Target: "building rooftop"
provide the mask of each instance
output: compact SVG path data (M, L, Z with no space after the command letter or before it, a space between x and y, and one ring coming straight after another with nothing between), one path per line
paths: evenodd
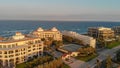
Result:
M111 28L103 27L89 27L88 29L92 28L93 29L105 30L111 30Z
M44 29L40 27L36 30L35 31L35 32L39 32L46 31L57 31L59 30L55 27L54 27L50 29Z
M0 48L0 50L5 50L3 51L10 50L17 49L29 47L31 45L28 44L24 44L24 45L12 47L13 48ZM40 44L38 43L33 43L36 44ZM42 43L41 41L40 43Z
M61 48L68 51L73 52L77 51L79 48L84 47L79 45L73 44L68 44L66 45L65 45L62 47Z
M45 31L40 27L36 30L39 31Z
M24 35L18 32L16 32L16 34L14 36L10 37L6 37L1 40L0 39L0 43L9 43L22 41L31 40L36 39L38 38L32 35ZM18 37L19 39L15 39L15 37ZM22 35L22 37L23 38L19 38L19 36L21 37Z

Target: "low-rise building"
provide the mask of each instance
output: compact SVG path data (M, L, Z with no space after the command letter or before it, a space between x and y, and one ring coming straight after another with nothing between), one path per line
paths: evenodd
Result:
M62 39L62 35L60 31L56 28L54 27L51 29L46 30L41 28L40 26L38 29L32 32L33 35L40 38L49 38L50 37L54 39L52 40L56 40L61 41Z
M89 27L88 30L88 35L97 39L102 40L110 40L114 39L115 35L114 36L114 32L111 28L99 27Z
M64 45L59 48L58 47L58 51L62 52L64 54L60 57L62 57L62 59L64 59L72 57L78 56L79 52L78 51L79 48L84 47L79 45L73 44L66 44L68 45Z
M96 47L96 39L95 39L92 37L84 35L82 35L78 33L71 31L62 31L62 34L68 36L78 39L82 41L84 45L88 45L94 48Z
M35 36L25 35L21 34L23 33L17 32L16 33L14 36L6 38L1 39L0 42L0 64L3 64L1 65L11 67L11 65L14 65L25 62L31 58L35 56L39 56L42 55L43 51L43 48L44 46L40 38L34 37Z

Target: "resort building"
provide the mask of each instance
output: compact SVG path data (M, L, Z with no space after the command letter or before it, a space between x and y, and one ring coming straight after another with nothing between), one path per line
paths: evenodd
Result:
M11 37L5 38L0 39L0 64L3 64L1 65L11 67L11 65L14 65L25 62L30 59L34 57L34 56L38 56L42 55L43 51L43 44L41 40L41 39L35 37L30 35L23 35L22 33L18 32L17 31L15 35Z
M96 39L95 39L92 37L87 36L79 34L75 32L71 31L62 31L62 34L68 36L78 39L82 41L84 45L88 45L94 48L96 47Z
M92 37L96 38L100 40L106 40L107 41L114 40L115 34L114 36L114 32L111 28L99 27L89 27L88 30L88 35Z
M113 29L116 35L120 35L120 26L115 26L111 29Z
M62 35L60 31L56 28L54 27L51 29L45 30L40 27L38 29L32 32L33 35L42 39L43 38L51 38L49 37L53 38L53 40L61 41L62 39Z

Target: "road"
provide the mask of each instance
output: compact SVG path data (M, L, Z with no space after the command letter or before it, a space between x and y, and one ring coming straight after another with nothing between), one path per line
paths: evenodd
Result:
M68 64L67 62L67 64L72 68L89 68L87 67L94 68L96 65L96 60L99 59L101 61L105 60L109 54L112 58L114 57L116 53L114 53L120 49L120 46L116 46L118 47L115 47L111 49L106 49L97 53L100 55L98 56L97 57L93 59L88 62L86 62L78 60L74 60L73 63Z
M115 57L116 51L118 51L120 48L120 46L117 46L117 47L110 49L105 50L98 53L99 55L99 56L95 58L90 61L85 63L78 68L87 68L86 66L87 64L90 68L94 68L96 65L96 60L99 59L101 61L105 60L109 54L112 58Z

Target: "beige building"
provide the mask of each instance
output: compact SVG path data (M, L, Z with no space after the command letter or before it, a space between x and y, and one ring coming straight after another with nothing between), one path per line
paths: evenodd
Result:
M107 40L114 39L115 35L114 36L114 32L111 28L99 27L91 27L89 28L88 29L88 35L101 40Z
M115 26L111 29L113 29L116 35L120 35L120 26Z
M36 30L35 31L34 30L32 34L37 37L42 38L49 38L50 37L54 39L55 40L59 40L57 41L62 40L62 35L58 29L54 27L52 29L46 30L45 30L40 27Z
M8 38L4 38L0 40L0 63L4 66L12 67L11 66L11 65L15 65L21 63L22 63L35 56L39 56L42 55L43 51L43 44L41 40L41 39L28 35L24 35L19 32L15 32L17 33L13 36Z

